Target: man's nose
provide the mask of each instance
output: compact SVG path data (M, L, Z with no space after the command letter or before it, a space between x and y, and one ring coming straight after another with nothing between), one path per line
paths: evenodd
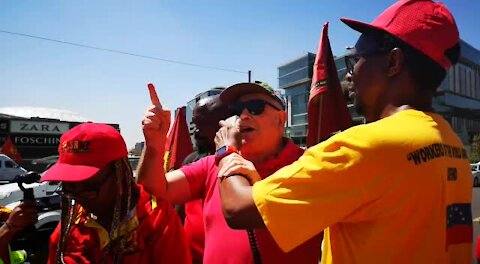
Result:
M248 110L247 108L244 108L241 113L240 115L240 119L242 119L251 118L251 114Z

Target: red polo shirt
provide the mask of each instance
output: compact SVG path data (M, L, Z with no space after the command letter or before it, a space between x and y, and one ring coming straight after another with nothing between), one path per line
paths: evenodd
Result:
M141 186L137 185L140 189L140 196L136 208L134 217L125 225L131 238L127 252L123 253L122 263L170 263L175 264L179 263L184 264L191 263L190 253L186 242L182 225L172 206L166 202L162 200L155 201L149 194L145 192ZM108 234L105 229L89 219L84 214L76 222L73 226L67 241L64 256L65 263L98 263L104 253L105 246L108 244ZM49 253L48 263L56 263L56 255L57 247L60 237L60 222L50 238ZM104 263L112 263L112 256L107 256Z
M221 203L217 178L218 168L215 164L215 160L214 156L208 156L192 164L185 166L180 169L185 175L189 183L192 195L192 199L204 199L203 215L205 231L204 263L213 264L253 264L253 256L246 230L234 230L228 227L222 212ZM284 253L277 245L266 228L255 230L255 236L263 264L302 263L311 264L318 264L320 256L320 251L321 237L317 236L306 242L288 253ZM257 170L262 177L270 175L284 166L290 164L296 160L302 155L304 151L295 145L290 139L281 152L275 157L273 157L257 167Z
M187 240L189 242L192 256L192 260L196 263L201 263L203 259L204 245L205 237L204 233L203 212L203 200L199 199L186 203L185 204L185 214L184 227Z

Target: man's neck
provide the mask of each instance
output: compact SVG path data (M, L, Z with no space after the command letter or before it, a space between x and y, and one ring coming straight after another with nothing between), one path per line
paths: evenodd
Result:
M282 138L279 143L270 149L269 150L265 150L265 149L260 152L252 153L248 153L241 152L242 157L243 157L250 161L256 166L260 165L267 161L269 159L278 155L282 150L286 144L287 141Z
M391 105L389 104L384 108L382 113L380 117L380 119L393 115L401 111L410 109L414 109L419 111L428 112L434 112L434 110L432 106L427 104L415 105L417 106L410 104L406 104L398 106Z
M413 109L426 112L434 112L432 105L433 91L425 90L420 89L422 88L415 88L415 84L407 80L402 81L404 82L398 82L389 89L383 100L389 103L383 106L383 109L377 109L377 118L381 119L392 115L401 111L409 109Z

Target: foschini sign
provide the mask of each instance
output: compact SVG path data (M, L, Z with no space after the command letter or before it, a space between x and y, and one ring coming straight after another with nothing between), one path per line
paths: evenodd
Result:
M16 120L12 120L10 124L10 133L13 134L19 133L26 134L33 134L54 135L61 135L69 130L69 123L51 122L27 121Z
M58 146L60 142L60 139L61 135L49 135L27 134L11 134L12 139L14 144L17 146Z

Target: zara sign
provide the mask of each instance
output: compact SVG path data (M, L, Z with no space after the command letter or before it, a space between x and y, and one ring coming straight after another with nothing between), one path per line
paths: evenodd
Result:
M28 121L12 120L10 126L10 133L15 133L36 134L40 134L61 135L69 130L69 124L67 123L48 122Z

